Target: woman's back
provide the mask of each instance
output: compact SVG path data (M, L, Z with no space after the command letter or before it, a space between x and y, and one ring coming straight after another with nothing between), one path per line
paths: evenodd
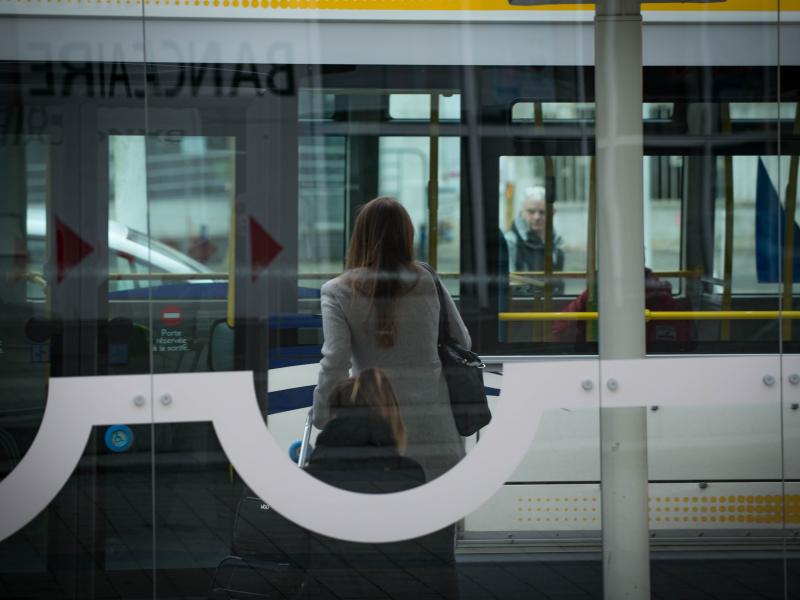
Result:
M378 325L368 299L352 289L351 280L359 275L358 271L347 273L328 284L342 301L342 308L351 326L354 367L359 371L371 367L385 368L391 366L406 367L413 366L437 366L439 361L437 347L439 312L439 302L431 275L423 270L415 268L415 272L403 275L403 280L408 286L408 291L393 302L393 315L396 327L394 343L391 347L382 346L374 335Z
M388 377L397 396L401 414L407 430L407 456L423 465L428 481L450 468L463 456L463 446L453 420L447 387L441 369L437 348L439 321L439 302L433 277L424 268L413 264L412 269L401 273L404 292L393 299L394 338L392 346L383 345L376 334L378 323L375 310L368 298L355 289L354 280L366 275L363 269L354 269L327 283L322 290L322 305L324 337L322 368L314 400L315 425L322 427L330 418L327 405L328 397L336 383L348 377L351 366L355 375L368 368L380 368ZM451 334L464 345L469 346L469 336L448 295Z

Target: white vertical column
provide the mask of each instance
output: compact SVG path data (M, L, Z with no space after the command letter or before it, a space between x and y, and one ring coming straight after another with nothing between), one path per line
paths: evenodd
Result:
M602 360L643 358L645 354L644 283L642 92L642 32L639 2L628 0L605 0L598 3L595 24L595 75L599 260L598 265L599 345L602 370ZM644 407L601 409L601 453L604 595L609 600L650 598L647 486L646 413ZM613 394L603 379L601 394Z

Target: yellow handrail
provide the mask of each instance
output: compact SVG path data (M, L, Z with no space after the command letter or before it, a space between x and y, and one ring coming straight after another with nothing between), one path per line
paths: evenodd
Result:
M598 312L500 312L498 315L500 321L530 321L563 320L576 321L585 320L596 320L598 317Z
M689 269L687 270L675 270L653 271L653 275L662 278L698 278L702 277L702 271L699 269ZM552 278L563 279L582 279L586 277L586 271L561 271L552 273ZM512 276L523 277L533 277L544 278L544 271L515 271L508 274Z
M229 277L228 273L220 272L210 272L204 273L193 272L189 273L109 273L108 278L113 281L138 281L161 280L175 281L198 280L227 280Z
M781 319L800 319L800 310L785 311L769 310L741 310L719 311L653 311L645 309L645 321L699 320L758 320ZM498 316L500 321L537 321L568 320L572 321L583 320L595 320L599 317L597 311L581 312L499 312Z
M206 273L189 272L185 273L109 273L109 279L115 281L132 281L165 280L177 281L192 280L225 280L229 279L229 274L224 272L210 272ZM703 274L696 270L674 270L653 272L657 276L663 278L699 277ZM330 272L324 273L318 272L316 273L297 273L297 279L331 279L342 274ZM553 273L551 277L562 279L582 279L587 276L584 271L566 271ZM509 273L513 277L530 277L544 279L544 271L521 271ZM440 272L439 276L444 279L452 279L459 278L462 274L455 272Z

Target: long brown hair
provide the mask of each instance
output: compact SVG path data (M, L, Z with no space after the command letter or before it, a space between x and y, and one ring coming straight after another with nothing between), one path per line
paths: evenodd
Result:
M383 372L377 368L370 368L364 370L355 377L343 381L336 388L331 398L331 408L334 414L340 409L365 408L370 410L389 425L393 438L401 452L405 450L406 444L406 430L401 416L397 399L390 382Z
M363 205L356 219L347 257L347 270L364 269L365 271L353 277L352 284L355 291L367 297L371 310L375 311L377 329L376 336L379 346L390 347L394 345L396 334L396 324L394 318L394 306L396 298L407 290L408 283L402 279L403 272L409 269L413 262L413 225L407 211L396 199L389 197L378 197Z

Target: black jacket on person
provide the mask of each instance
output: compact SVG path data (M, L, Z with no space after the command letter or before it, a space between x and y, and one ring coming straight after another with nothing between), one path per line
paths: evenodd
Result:
M545 244L536 232L530 230L524 220L518 217L514 221L511 228L506 235L510 266L515 271L544 271ZM553 272L563 271L564 265L564 253L561 247L561 238L554 234L553 239L553 259L552 264ZM564 280L552 279L553 293L559 295L563 293L564 287ZM536 295L541 295L543 288L542 283L533 283L523 287L530 289L529 293Z
M352 599L398 599L457 598L458 594L454 564L454 527L450 526L428 535L400 542L373 544L346 542L311 533L310 551L307 578L300 598L327 598L326 592ZM389 426L380 418L360 409L341 409L318 436L306 469L308 473L329 484L349 491L370 494L398 492L425 484L425 473L419 463L400 455Z
M336 418L329 422L318 436L313 450L308 460L306 471L329 484L350 491L364 493L387 493L406 490L424 484L426 480L422 467L415 461L400 455L389 426L384 420L366 409L353 408L340 410Z
M287 600L331 600L345 597L351 600L457 599L458 595L454 561L454 525L419 538L399 542L374 544L348 542L313 533L288 520L250 492L240 503L234 530L233 556L223 561L215 574L213 588L209 598L216 600L230 600L242 592L254 598L271 598ZM306 468L308 473L326 483L353 492L371 494L400 492L426 483L424 471L418 463L400 454L389 427L384 420L364 409L339 410L318 436Z

